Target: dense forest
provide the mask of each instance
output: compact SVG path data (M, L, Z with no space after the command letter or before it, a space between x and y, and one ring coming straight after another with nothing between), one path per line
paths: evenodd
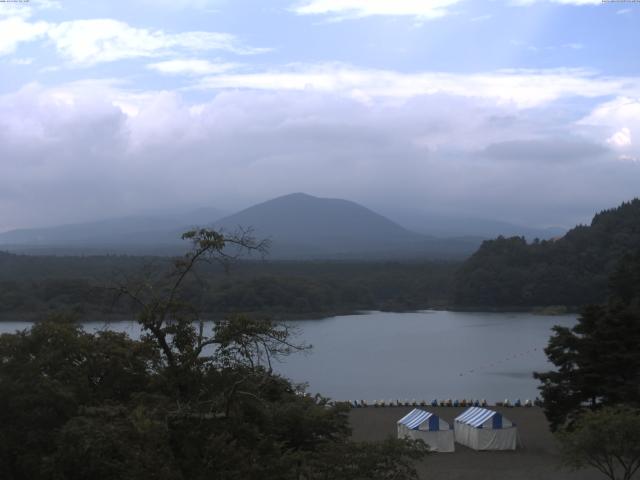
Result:
M522 237L500 238L484 242L476 253L467 260L456 274L453 297L455 305L482 307L528 307L558 305L573 307L602 302L606 299L608 279L623 256L636 251L640 246L640 199L635 199L616 208L597 213L589 226L578 226L571 230L563 237L555 240L526 242Z
M273 262L256 260L236 262L228 273L216 265L204 264L198 266L197 275L184 285L185 296L210 317L242 312L258 312L278 318L323 316L360 310L406 310L445 305L448 301L452 278L458 264L446 262ZM129 315L129 305L117 299L117 287L126 281L151 275L167 266L172 259L160 257L108 256L66 257L16 255L0 252L0 318L7 320L30 320L42 318L52 312L64 312L80 319L97 319Z

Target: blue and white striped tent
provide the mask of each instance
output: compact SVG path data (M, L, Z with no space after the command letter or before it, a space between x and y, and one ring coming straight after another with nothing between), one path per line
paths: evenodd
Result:
M454 452L454 438L453 431L448 423L431 412L420 409L414 409L397 422L398 432L398 438L407 438L423 440L429 447L430 451L447 452Z
M517 433L516 426L499 412L479 407L471 407L455 418L454 422L455 440L460 443L476 450L515 450L517 443Z

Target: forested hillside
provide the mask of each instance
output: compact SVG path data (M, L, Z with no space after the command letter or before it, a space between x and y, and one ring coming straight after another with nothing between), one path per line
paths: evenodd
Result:
M277 262L244 261L236 263L228 275L214 265L200 264L197 278L184 285L184 294L207 315L219 316L237 312L256 312L277 317L305 318L372 309L403 310L439 306L448 303L452 277L458 264L441 262ZM129 306L121 302L114 303L116 286L127 279L135 279L166 267L171 260L165 257L102 256L86 257L64 257L15 255L0 252L0 320L41 319L49 312L67 312L88 320L129 314Z
M478 251L464 263L457 273L454 284L454 303L460 306L504 307L511 306L527 307L555 305L564 305L575 307L591 303L600 303L606 299L608 278L622 257L640 248L640 199L635 199L612 209L603 211L595 215L589 226L577 226L560 239L528 243L521 237L506 238L502 237L483 243Z

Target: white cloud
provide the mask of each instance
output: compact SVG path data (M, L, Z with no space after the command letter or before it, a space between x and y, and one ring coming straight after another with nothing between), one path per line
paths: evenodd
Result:
M86 66L106 62L143 57L156 57L185 52L225 51L240 55L248 55L262 53L269 50L264 48L254 48L243 45L236 36L226 33L199 31L168 33L164 31L133 27L124 22L112 19L96 19L68 21L56 24L41 21L31 22L19 16L13 16L0 21L0 55L12 54L20 44L49 38L59 54L72 64Z
M336 20L354 19L375 16L408 16L426 20L441 18L453 13L452 8L464 0L300 0L291 7L294 12L300 15L324 15ZM564 5L573 5L580 6L601 4L603 0L504 0L508 3L518 6L528 6L538 3L546 2ZM483 15L475 18L477 20L484 20L490 17Z
M148 68L164 74L183 75L192 75L197 76L217 74L226 72L237 68L241 65L235 63L221 62L213 62L201 59L175 59L146 65Z
M338 0L304 0L294 6L293 11L301 15L329 15L337 19L360 18L371 16L409 16L424 19L433 19L445 16L451 12L450 8L462 0Z
M608 143L616 147L621 148L631 146L631 133L629 128L623 127L622 129L615 133L607 140L607 144Z
M223 50L239 54L249 54L260 53L265 50L242 46L234 35L225 33L197 31L172 34L159 30L152 30L133 27L123 22L111 19L92 19L64 22L51 27L47 33L54 43L59 53L75 64L88 65L131 58L160 56L169 54L178 50L197 51Z
M29 22L20 17L15 16L0 20L0 55L5 55L13 53L20 44L34 41L38 39L44 38L49 28L49 24L45 22Z
M298 65L272 71L251 73L225 74L208 77L199 82L199 88L224 89L289 90L304 91L335 92L367 98L382 97L405 99L423 95L444 94L466 97L481 98L505 104L513 104L521 108L537 107L556 100L564 96L601 97L630 92L640 94L640 79L603 77L588 71L575 69L525 70L504 70L484 73L460 74L435 72L415 73L403 73L385 70L362 69L342 64L322 64Z
M54 0L31 0L27 2L0 2L0 18L7 17L16 17L24 19L31 17L37 10L57 10L62 8L61 2Z
M470 19L471 22L483 22L491 19L492 17L493 19L493 15L489 14L485 14L483 15L477 16Z
M600 104L587 116L579 121L577 125L587 128L596 128L604 137L607 144L625 155L640 158L640 144L633 142L633 138L640 135L640 96L632 97L621 96L610 101Z
M537 46L529 43L516 40L510 40L510 44L517 47L521 47L531 52L538 53L542 53L550 51L554 51L559 49L563 49L580 50L584 48L583 44L575 42L558 45L543 45Z
M29 3L33 5L33 7L39 10L59 10L63 8L61 2L56 0L30 0Z
M175 10L192 9L213 11L226 0L133 0L144 5L155 8L161 8L167 10Z
M586 117L578 122L583 125L592 125L609 126L616 130L631 125L640 126L640 96L636 97L619 96L613 100L600 104Z
M601 0L512 0L512 3L516 5L526 6L538 3L552 3L564 5L584 6L587 5L600 5L604 2Z
M33 58L14 58L10 60L10 63L14 65L19 65L23 66L32 64L34 60Z

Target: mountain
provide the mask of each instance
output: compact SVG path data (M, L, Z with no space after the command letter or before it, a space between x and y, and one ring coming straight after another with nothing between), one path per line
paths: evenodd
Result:
M640 251L640 199L635 199L612 209L603 211L595 215L590 225L575 227L560 239L528 243L521 237L506 238L502 237L486 242L465 262L457 273L454 289L455 303L461 306L522 307L558 305L578 306L605 301L607 295L608 277L625 256Z
M407 230L388 219L354 202L339 199L319 198L301 193L295 193L273 199L246 209L216 222L216 226L229 230L242 226L252 226L257 237L269 237L275 242L283 242L289 245L301 245L322 249L352 249L354 245L364 249L377 248L420 240L421 236Z
M150 246L165 246L175 248L180 242L177 231L183 232L193 225L211 225L224 214L214 208L205 208L169 216L132 216L42 228L18 229L0 234L0 247L13 250L43 253L49 253L67 249L74 252L129 252L135 250L141 251Z
M435 258L439 259L464 258L477 249L483 239L477 237L437 238L410 231L385 217L357 203L340 199L320 198L301 193L293 193L261 203L221 219L217 211L206 209L173 216L141 216L120 218L45 228L16 230L0 234L0 249L21 253L54 254L95 254L116 253L162 255L171 255L183 252L186 245L180 239L180 235L192 226L212 226L230 233L241 228L251 228L256 239L268 238L272 243L268 258L277 259L322 259L349 260Z
M295 193L273 199L246 209L216 222L215 226L230 232L240 227L252 226L256 238L270 238L272 245L270 258L369 258L374 256L380 258L440 257L458 257L470 254L480 243L478 238L439 239L422 235L408 230L385 217L357 203L340 199L320 198L301 193Z

